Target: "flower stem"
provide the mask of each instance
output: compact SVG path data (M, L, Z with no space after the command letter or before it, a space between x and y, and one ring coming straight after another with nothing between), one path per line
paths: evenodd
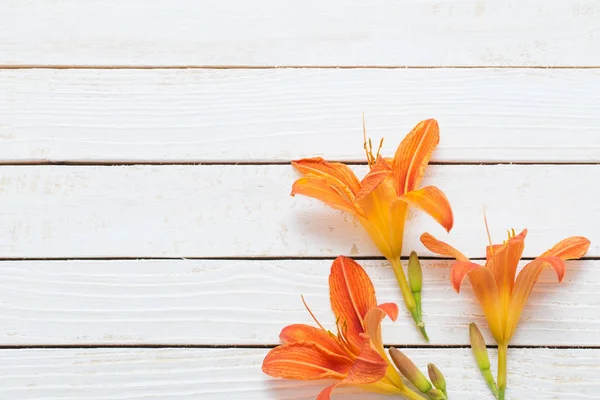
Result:
M402 294L406 307L413 317L418 329L426 340L429 341L422 318L419 314L417 306L400 261L400 257L390 260L390 261Z
M498 378L497 380L498 384L498 388L499 400L505 400L505 392L507 384L507 354L508 344L498 344Z

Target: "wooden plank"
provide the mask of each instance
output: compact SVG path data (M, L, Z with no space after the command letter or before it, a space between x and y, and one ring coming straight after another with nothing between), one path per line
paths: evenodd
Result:
M0 70L0 162L262 162L285 161L319 154L331 159L364 162L361 112L366 112L368 134L375 139L386 137L384 152L391 155L402 138L420 119L435 117L441 124L441 142L432 159L438 162L600 162L600 101L596 89L600 84L600 70L448 69L349 69L333 70L311 69L288 69L284 70Z
M303 382L274 379L262 374L260 366L267 349L46 349L42 350L1 350L0 355L0 399L62 399L66 400L85 399L95 400L144 399L176 400L206 398L213 400L237 399L250 400L312 400L329 382ZM510 349L507 397L513 399L534 398L538 400L563 399L600 399L599 362L600 350L574 349ZM449 396L463 400L479 399L488 390L476 367L469 349L407 349L406 353L421 368L426 368L426 363L434 361L447 377ZM335 399L385 400L389 397L361 393L351 389L342 389L336 393ZM495 350L490 351L495 360Z
M243 166L203 165L143 166L8 166L0 168L0 196L3 205L0 220L6 234L0 236L0 258L152 257L334 257L340 254L368 257L380 255L360 225L350 216L303 196L289 197L289 191L298 174L288 165L247 165ZM405 255L414 249L424 255L432 255L423 248L418 238L424 230L449 241L471 257L483 256L487 239L483 225L482 206L486 206L494 240L501 241L509 228L530 228L525 255L535 257L566 236L582 235L593 239L599 235L600 205L594 192L600 177L600 165L436 165L429 168L422 185L434 184L443 189L454 206L455 226L450 236L429 216L416 210L411 211L405 234ZM600 256L600 243L593 241L588 256ZM360 177L366 172L366 166L354 166Z
M3 5L0 15L0 65L151 66L227 65L276 66L292 65L347 66L373 65L384 66L598 66L600 62L600 42L597 19L600 8L599 3L581 0L525 1L480 0L404 1L383 0L376 2L359 1L299 2L220 0L198 2L193 0L121 1L117 0L61 1L44 0L34 2L13 2Z
M0 263L1 282L0 290L0 345L150 345L159 344L236 345L279 344L278 334L284 326L296 323L315 324L301 302L301 293L321 323L333 329L335 321L330 308L327 282L331 261L327 260L153 260L139 261L17 261ZM600 346L600 325L595 308L600 302L600 261L569 262L567 276L562 285L556 284L556 279L550 271L544 273L530 298L512 343L516 345ZM428 331L434 345L468 345L468 323L476 321L486 333L485 321L467 283L459 296L449 285L449 261L424 261L423 308ZM361 261L375 285L379 302L403 303L392 270L385 261ZM397 322L385 321L383 330L385 343L400 345L420 345L424 343L414 328L412 320L402 308Z

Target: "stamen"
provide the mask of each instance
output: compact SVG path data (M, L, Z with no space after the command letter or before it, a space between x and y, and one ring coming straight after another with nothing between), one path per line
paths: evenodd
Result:
M489 228L486 216L485 206L483 209L483 213L484 221L488 238L490 248L490 252L493 257L494 254L493 245Z
M379 159L379 157L381 153L382 145L383 147L384 138L381 138L377 152L377 154L375 158L375 160Z
M327 331L316 318L315 316L308 306L305 300L303 295L301 295L301 298L304 305L307 310L313 319L316 323L323 331Z
M366 154L367 160L369 167L371 164L371 156L369 153L367 145L367 138L366 131L365 116L363 111L362 116L363 131L364 143L364 149Z

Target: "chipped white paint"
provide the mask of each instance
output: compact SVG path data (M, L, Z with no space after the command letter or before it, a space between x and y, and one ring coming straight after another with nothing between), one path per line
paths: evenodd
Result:
M314 324L299 298L301 293L321 322L333 329L335 321L330 309L327 281L331 261L290 260L286 261L230 260L177 260L141 261L17 261L0 263L0 345L40 345L194 344L198 345L277 344L279 333L284 326L295 323ZM600 261L568 262L568 273L562 285L558 285L551 271L545 272L530 298L517 333L512 343L516 345L595 346L599 344L600 326L589 321L600 303ZM459 296L449 285L449 261L423 261L424 269L423 308L429 334L434 345L468 345L468 323L475 321L485 330L485 322L467 283ZM389 344L420 345L424 343L402 305L401 296L391 269L385 261L361 261L374 282L379 302L399 302L401 312L397 322L384 321L384 341Z
M361 226L350 216L303 196L289 197L289 191L297 174L290 165L205 165L145 166L13 166L0 168L0 193L3 209L0 220L6 234L0 236L0 257L176 257L321 256L334 257L340 254L379 256ZM471 257L484 256L486 240L481 206L486 206L493 237L500 242L510 228L530 230L524 255L536 256L567 236L583 235L593 239L588 256L600 256L600 243L595 239L600 234L600 204L595 196L588 195L600 179L600 165L434 165L429 168L422 185L436 185L445 191L454 208L455 226L450 236L429 216L417 210L411 210L405 236L405 255L414 249L425 255L433 255L422 247L418 239L422 232L427 231L449 241ZM360 176L366 172L366 166L354 166Z
M307 382L276 380L264 375L259 368L267 350L256 349L48 349L44 350L3 350L0 360L0 399L7 400L61 399L68 400L88 399L93 400L150 399L173 400L203 399L218 400L313 400L318 392L330 382ZM511 399L560 400L577 400L600 399L600 381L596 378L600 373L600 350L554 349L510 349L509 354L510 367L508 376L509 386L507 397ZM423 370L428 362L434 362L446 376L450 398L464 400L476 400L491 398L468 349L407 349L406 353ZM384 400L392 398L354 392L354 395L335 395L335 400ZM491 355L495 360L495 351L491 349ZM337 393L349 393L348 388Z
M361 113L366 112L368 134L375 139L386 137L384 150L391 154L403 136L421 119L436 117L441 124L441 143L432 158L438 162L600 162L600 71L595 69L555 70L499 69L398 69L392 70L348 69L339 70L287 69L283 70L0 70L0 162L52 161L107 162L219 162L284 161L320 154L330 159L364 161Z
M296 65L354 66L358 65L401 66L583 66L600 65L600 38L598 34L599 2L585 0L557 0L549 1L527 0L447 0L375 1L353 0L283 2L276 0L243 1L239 0L152 0L92 0L39 0L34 2L14 1L4 2L0 14L0 65L30 64L37 65L132 65L136 66L231 65L275 66Z

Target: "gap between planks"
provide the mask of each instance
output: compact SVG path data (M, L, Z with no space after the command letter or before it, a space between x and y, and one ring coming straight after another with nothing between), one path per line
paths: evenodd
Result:
M325 66L317 65L285 65L281 66L269 65L260 66L248 65L167 65L163 66L143 65L62 65L58 64L54 65L50 64L30 65L26 64L22 65L0 65L0 69L72 69L91 70L95 69L108 70L116 70L120 69L127 70L150 70L154 69L158 70L197 69L207 69L224 70L228 69L239 70L296 69L560 69L600 69L600 66L591 65L571 66L566 65L550 66L523 65L507 66L503 65L469 66L448 65L440 66L400 65L329 65Z
M174 161L135 161L121 160L117 162L113 161L92 161L88 162L84 161L4 161L0 160L0 167L5 166L83 166L106 167L135 166L142 166L146 165L153 166L267 166L290 165L291 161L237 161L233 160L229 161ZM600 165L600 162L588 161L576 162L570 161L560 162L562 161L544 162L537 161L521 162L504 161L506 162L491 161L456 162L446 161L442 162L430 162L429 165L475 166L484 165L523 165L527 166L544 165L555 165L559 166L574 165ZM365 162L350 161L334 159L329 159L328 162L341 162L347 165L366 166Z
M10 262L51 261L128 261L132 260L139 261L183 260L210 261L313 261L328 260L332 261L337 258L334 256L243 256L195 257L138 257L132 256L130 257L33 257L29 258L25 257L0 257L0 262ZM360 261L385 261L385 257L363 256L349 256L350 258ZM419 256L419 260L434 261L442 261L453 260L452 258L428 256ZM600 257L586 256L577 259L577 261L600 261ZM470 257L469 260L482 261L486 259L485 257ZM520 261L532 261L536 257L521 257ZM400 256L401 261L407 261L409 256Z
M115 348L132 349L233 349L272 349L280 344L267 344L255 345L243 344L239 345L231 344L205 344L201 345L197 344L72 344L31 345L23 344L17 345L1 345L0 350L39 349L111 349ZM508 345L512 349L541 349L564 350L574 349L581 350L600 350L600 346L582 345L584 346L558 345ZM405 349L469 349L470 345L437 345L433 344L417 345L395 344L384 344L385 348L395 347ZM498 345L487 345L487 349L496 349Z

